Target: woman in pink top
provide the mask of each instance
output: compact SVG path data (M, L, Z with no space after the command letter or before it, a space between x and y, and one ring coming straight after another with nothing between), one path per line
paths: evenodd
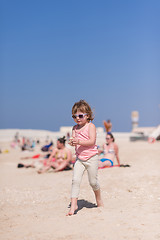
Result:
M94 124L89 121L93 121L93 114L91 108L87 102L83 100L78 101L80 102L76 102L72 108L72 116L76 124L73 128L72 133L72 137L70 140L70 145L75 146L76 154L76 161L74 167L72 183L71 200L71 207L67 215L73 215L78 208L77 202L79 193L80 185L84 171L87 170L89 182L95 194L96 201L98 207L103 205L100 192L100 187L98 181L98 152L96 144L96 128Z

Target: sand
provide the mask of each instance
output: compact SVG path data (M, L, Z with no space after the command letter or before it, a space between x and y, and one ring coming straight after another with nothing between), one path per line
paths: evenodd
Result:
M78 212L73 216L69 217L65 216L69 209L72 171L68 171L56 173L51 172L40 175L36 173L36 169L19 169L16 167L22 156L31 156L39 151L39 147L33 152L22 152L19 148L15 149L11 149L8 142L0 143L3 148L9 149L9 153L0 153L0 239L5 240L68 240L98 240L104 239L111 240L156 240L160 239L160 141L153 144L143 141L130 142L128 139L117 139L120 151L120 159L122 164L130 164L131 168L112 168L99 170L99 180L101 187L104 204L104 208L98 208L96 207L93 193L88 183L87 175L85 172L82 182L78 203L79 207Z

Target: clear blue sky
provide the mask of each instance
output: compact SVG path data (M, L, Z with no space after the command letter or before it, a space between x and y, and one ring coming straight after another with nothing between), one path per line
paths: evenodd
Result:
M113 131L131 131L131 112L135 110L139 111L139 126L155 126L160 124L160 0L136 0L132 1L124 0L99 0L29 0L25 1L19 0L0 0L0 26L1 30L0 47L0 128L44 129L54 131L58 131L61 126L72 126L74 123L71 117L71 109L74 102L83 99L89 102L91 107L95 109L95 117L94 122L97 127L102 127L103 119L111 119L113 126Z

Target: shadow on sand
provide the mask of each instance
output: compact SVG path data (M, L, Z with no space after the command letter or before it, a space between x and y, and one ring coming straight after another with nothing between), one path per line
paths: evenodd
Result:
M77 212L84 208L97 208L97 205L90 202L86 200L82 199L77 201L78 207L79 208L75 211L74 215L75 214L79 213ZM69 206L70 208L70 205Z

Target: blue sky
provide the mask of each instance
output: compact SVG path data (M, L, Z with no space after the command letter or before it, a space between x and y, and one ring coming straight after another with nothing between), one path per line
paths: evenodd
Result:
M94 122L97 127L103 127L103 119L111 119L113 126L113 131L131 131L131 112L135 110L139 111L139 126L157 126L160 122L160 0L136 0L132 1L124 0L105 1L85 0L44 0L13 1L5 0L0 2L1 14L0 26L1 30L0 45L0 79L0 128L43 129L54 131L58 131L61 126L72 126L74 123L71 117L71 109L74 103L81 99L87 100L94 110L95 116Z

